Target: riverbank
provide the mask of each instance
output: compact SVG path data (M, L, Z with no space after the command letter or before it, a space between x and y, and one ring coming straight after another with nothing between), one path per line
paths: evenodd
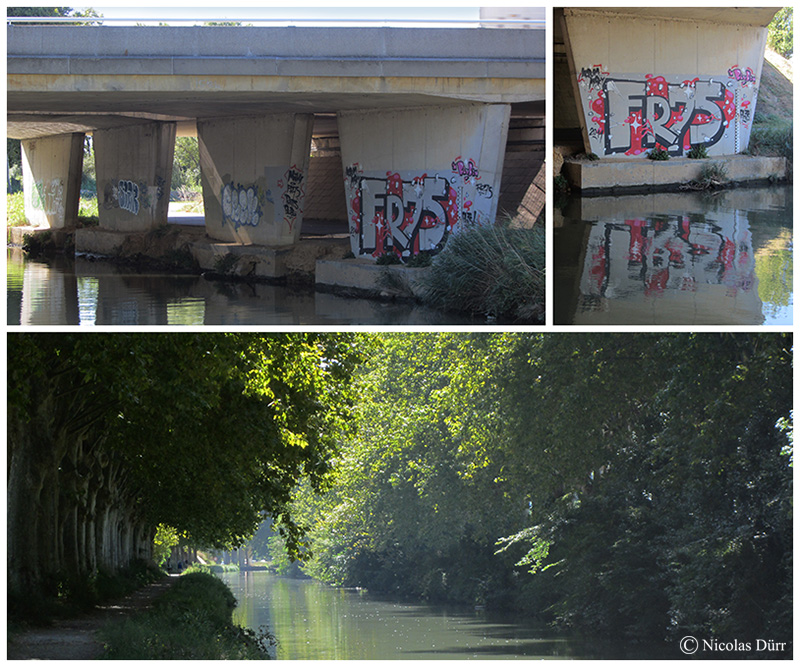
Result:
M56 619L47 627L28 628L18 632L9 632L7 647L7 659L97 659L102 657L104 650L103 643L97 633L108 623L121 620L133 614L150 608L155 600L168 591L178 580L178 576L169 576L146 586L123 598L108 601L99 605L89 613L67 619Z

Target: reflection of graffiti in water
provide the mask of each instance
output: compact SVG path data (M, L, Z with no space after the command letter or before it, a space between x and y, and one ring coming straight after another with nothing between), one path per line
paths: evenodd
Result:
M750 68L731 67L726 76L699 77L663 76L651 74L611 74L602 70L601 65L581 69L578 78L592 151L600 155L641 155L654 148L665 150L672 155L682 155L694 145L719 146L718 152L736 153L744 147L740 129L749 125L757 93L755 76Z
M752 291L755 283L755 268L750 231L745 223L720 225L712 222L691 220L688 216L661 216L651 219L627 219L623 222L596 223L591 231L581 285L581 292L586 296L617 298L642 292L649 297L658 297L668 290L695 292L699 284L725 284L729 296Z

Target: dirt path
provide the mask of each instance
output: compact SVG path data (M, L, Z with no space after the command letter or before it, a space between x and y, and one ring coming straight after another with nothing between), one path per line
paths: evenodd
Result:
M103 654L103 645L96 636L97 631L106 623L147 608L177 580L177 576L170 576L158 582L151 584L120 600L107 602L88 614L72 619L56 620L52 626L43 628L35 628L8 638L7 659L53 659L60 660L97 659Z

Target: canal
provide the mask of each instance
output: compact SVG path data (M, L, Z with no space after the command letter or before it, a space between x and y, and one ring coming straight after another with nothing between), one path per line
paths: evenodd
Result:
M7 324L12 325L333 325L397 325L482 324L466 315L445 313L411 303L349 298L303 289L257 283L214 281L195 275L176 275L163 272L133 269L102 260L77 257L56 256L48 259L30 259L21 249L9 248L7 252Z
M372 659L527 659L627 657L627 652L617 647L613 652L594 643L590 645L566 637L546 627L505 615L494 615L482 610L467 608L445 608L378 597L361 590L335 588L313 580L282 578L266 572L242 572L219 575L235 594L239 604L234 613L234 622L256 630L264 626L278 639L272 657L289 660ZM663 655L665 647L658 647L658 653L645 651L651 658ZM638 646L635 652L640 653L644 647Z
M775 186L766 188L743 188L707 193L673 193L603 197L572 198L555 215L554 244L554 323L590 325L792 325L792 284L792 186Z

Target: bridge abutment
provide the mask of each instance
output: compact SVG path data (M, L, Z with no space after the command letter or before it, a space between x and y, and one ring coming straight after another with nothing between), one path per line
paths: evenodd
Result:
M71 133L26 140L21 141L23 168L23 186L26 217L33 227L56 229L75 226L78 213L82 167L84 133Z
M439 251L450 234L467 224L494 224L510 117L510 105L481 103L396 110L347 111L338 113L338 120L352 251L358 257L376 257L388 253L407 258L423 251Z
M96 130L93 135L95 152L99 217L100 227L105 230L127 232L142 232L167 223L175 141L177 124L173 122L153 122L104 130Z
M197 124L207 234L212 238L225 242L271 246L292 245L299 241L313 126L313 114L297 114L288 113L263 116L199 120Z

